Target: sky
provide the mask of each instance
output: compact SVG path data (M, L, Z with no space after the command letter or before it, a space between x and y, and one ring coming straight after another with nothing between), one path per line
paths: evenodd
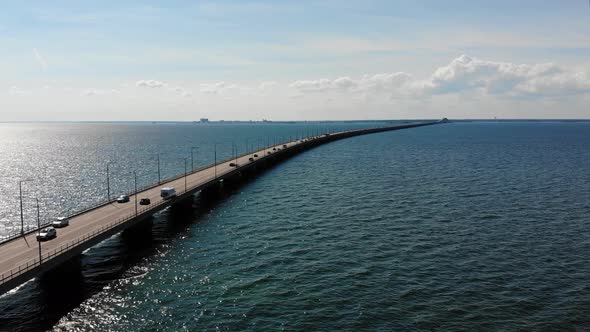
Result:
M513 1L405 0L193 1L76 0L34 1L3 1L0 13L0 121L192 121L204 117L214 120L339 120L453 118L590 118L590 3L586 0L527 0Z

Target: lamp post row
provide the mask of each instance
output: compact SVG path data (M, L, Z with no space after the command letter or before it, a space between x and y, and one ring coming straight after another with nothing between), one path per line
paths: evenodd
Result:
M108 162L107 163L106 169L107 185L107 202L110 202L110 182L109 167L111 164L115 164L117 162L110 161Z
M30 179L26 179L24 180L20 180L19 183L19 193L20 209L21 229L21 235L24 235L24 224L23 205L22 185L23 182L33 181Z
M24 217L23 206L22 183L25 182L34 181L31 179L19 180L19 198L20 208L21 230L21 235L24 235ZM106 165L107 200L109 203L111 198L110 189L110 165L118 163L114 161L109 161ZM135 213L138 214L137 199L137 173L134 169L133 173L134 175ZM160 156L164 153L157 153L157 160L158 184L161 184L161 160ZM217 178L217 143L214 143L214 177ZM185 180L185 193L187 190L188 160L187 158L183 158L185 166L185 170L184 174ZM191 163L191 172L194 171L194 150L198 151L198 147L190 147ZM232 143L232 148L236 162L238 157L238 146ZM36 197L37 203L37 210L38 228L40 228L40 215L38 199ZM270 144L270 136L267 136L267 142L264 152L265 155ZM246 151L249 150L248 140L246 138ZM276 136L273 141L276 145ZM308 135L309 137L309 130Z
M311 129L311 135L320 136L322 131L330 133L335 132L335 129L324 128L318 128ZM160 158L163 153L158 153L157 157L158 169L158 184L161 184L161 158ZM194 151L199 149L196 147L191 147L191 171L195 170L194 169ZM232 143L232 153L237 160L238 151L238 146L234 143ZM109 179L108 175L109 169L109 164L113 164L117 162L108 162L107 165L107 186L109 186ZM273 144L276 146L278 137L274 136L273 139ZM270 145L270 137L267 137L267 147L271 146ZM249 148L248 140L246 137L246 152ZM311 136L308 128L307 130L307 136ZM216 150L215 153L215 167L216 165ZM280 137L284 141L287 137ZM292 136L289 136L289 139L292 140ZM110 199L110 196L109 192L107 194ZM215 151L216 149L216 144L215 145ZM110 190L107 188L108 192Z

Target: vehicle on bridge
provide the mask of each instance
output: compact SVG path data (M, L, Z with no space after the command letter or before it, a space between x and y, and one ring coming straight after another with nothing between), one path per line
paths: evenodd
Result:
M125 195L121 195L115 200L119 203L124 203L129 202L129 196Z
M237 167L240 166L236 163L233 163L233 162L228 165L231 167Z
M57 219L52 222L52 226L56 228L58 228L65 227L69 225L69 219L66 217L58 217Z
M149 205L151 204L151 200L148 198L142 198L139 203L141 205Z
M163 187L160 192L160 196L165 200L171 199L175 197L176 197L176 193L175 188L167 187Z
M40 231L36 237L38 241L46 241L55 238L57 235L56 229L52 227L48 227Z

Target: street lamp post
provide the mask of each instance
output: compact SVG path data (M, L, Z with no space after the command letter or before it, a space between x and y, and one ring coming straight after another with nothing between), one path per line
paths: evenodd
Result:
M24 235L24 224L23 205L22 187L22 183L24 182L31 181L33 180L27 179L25 180L20 180L19 183L19 193L20 205L20 209L21 229L21 235L25 236Z
M186 194L187 188L187 158L183 158L184 160L185 171L184 178L185 189L184 191Z
M137 174L135 170L133 171L134 177L134 189L135 207L135 212L136 216L138 215L138 211L137 194Z
M217 160L216 155L217 157L216 151L216 147L217 143L214 143L214 171L215 175L214 176L216 180L217 176Z
M108 161L110 162L107 162L106 170L107 186L107 202L110 202L110 181L109 168L110 164L114 164L117 162Z
M40 228L41 230L40 221L40 213L39 202L38 198L36 198L37 212L38 234L40 234ZM38 243L39 264L40 266L42 262L42 260L41 241L37 241Z
M158 184L162 183L161 182L161 178L160 163L160 157L161 153L158 153L157 158L158 175Z

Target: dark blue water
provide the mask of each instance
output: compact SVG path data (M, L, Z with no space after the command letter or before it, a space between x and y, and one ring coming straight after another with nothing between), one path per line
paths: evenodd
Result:
M281 330L291 331L490 330L585 330L590 324L590 177L587 169L590 162L590 123L458 123L361 136L324 145L299 155L261 174L258 178L228 188L221 197L196 197L193 206L167 210L154 217L152 226L140 231L115 237L86 252L65 277L68 283L48 277L26 284L21 289L0 299L0 324L4 329L133 331L196 330L252 331ZM139 142L149 139L139 129L134 135Z

